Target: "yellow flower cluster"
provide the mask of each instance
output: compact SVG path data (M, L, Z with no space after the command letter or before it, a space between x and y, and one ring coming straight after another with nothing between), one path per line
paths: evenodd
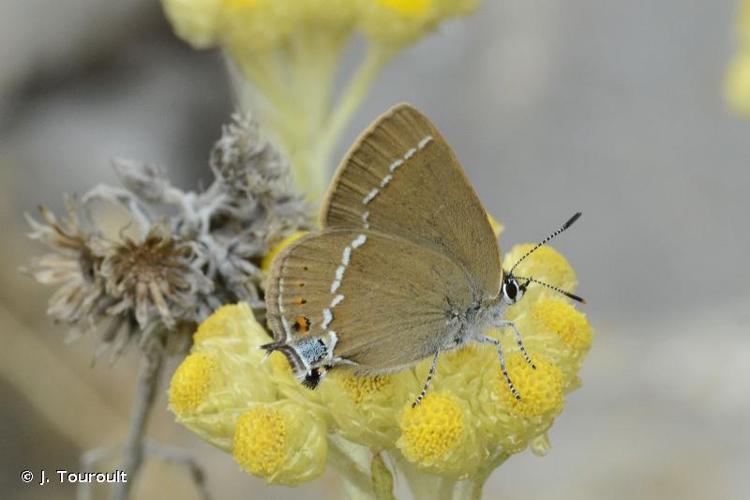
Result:
M191 352L179 366L173 375L169 390L169 405L177 420L214 445L232 454L242 470L266 478L269 483L293 485L312 479L325 469L327 451L326 428L315 411L306 405L280 398L280 391L273 379L271 366L264 363L260 345L271 339L256 321L250 308L245 304L223 306L199 326L194 336L194 345Z
M372 461L373 483L382 482L381 451L391 455L394 463L407 463L413 470L451 480L485 478L503 459L528 447L541 454L549 447L546 432L563 408L565 394L579 386L578 371L592 341L592 330L585 316L564 297L543 287L532 287L511 312L537 369L531 368L520 352L511 329L489 332L503 344L508 372L522 398L515 400L499 368L496 350L490 346L474 345L442 354L428 396L416 408L411 406L429 370L430 359L390 376L360 377L345 369L333 370L316 391L305 389L293 376L285 358L276 352L263 364L258 346L270 340L246 305L224 306L201 325L195 336L195 347L174 374L170 390L170 407L180 421L211 442L231 453L244 470L273 483L298 484L323 472L327 456L340 456L342 439L352 447L366 452ZM563 256L549 247L534 253L518 268L519 275L531 276L572 291L577 281L575 273ZM506 269L530 247L518 245L505 256Z
M469 14L478 7L478 0L162 0L163 7L177 35L196 49L219 47L227 54L240 107L251 110L268 136L282 151L290 162L298 190L306 193L311 201L318 201L326 188L332 153L339 137L382 67L400 50L430 31L446 18ZM356 69L348 76L339 94L335 95L334 82L344 50L353 33L361 33L368 40Z
M264 51L282 42L289 42L295 33L311 29L324 33L333 31L341 34L357 30L374 40L384 43L398 45L411 41L433 27L442 19L470 13L478 6L478 0L162 0L163 7L177 34L195 48L206 48L219 45L241 51Z
M734 111L750 116L750 0L741 0L740 8L736 20L736 28L738 47L730 63L724 82L724 91L727 102Z

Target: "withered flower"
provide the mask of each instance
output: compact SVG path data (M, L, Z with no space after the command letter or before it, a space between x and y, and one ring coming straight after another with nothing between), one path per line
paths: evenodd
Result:
M46 245L54 251L35 259L23 270L30 273L40 283L61 286L50 299L47 313L56 320L68 323L76 323L92 312L104 297L104 286L98 271L103 256L97 254L93 240L99 237L97 233L91 230L88 216L74 197L65 197L66 215L60 220L46 207L39 207L42 223L27 215L27 220L32 229L29 237Z
M146 330L150 321L158 317L168 329L174 328L177 319L195 322L201 317L196 301L196 295L211 293L214 284L202 273L200 264L204 260L194 242L181 241L171 237L167 228L161 225L154 225L140 243L126 237L121 243L114 244L103 260L100 271L101 276L104 280L107 293L118 301L107 309L107 314L116 315L128 310L134 311L136 321L142 330Z
M116 160L114 167L123 187L100 185L83 194L80 203L71 198L67 203L67 215L60 221L47 209L41 208L42 223L28 217L32 230L30 236L48 245L54 252L32 261L29 271L41 284L62 285L51 298L48 313L56 319L73 325L77 331L101 330L103 347L115 344L114 354L118 355L132 337L162 331L188 339L195 326L221 305L230 302L246 301L261 312L262 302L260 263L271 247L293 232L310 227L310 209L289 187L289 166L272 144L262 138L254 121L236 114L211 152L210 167L216 178L208 188L200 192L184 191L172 185L159 167L130 160ZM91 202L102 202L123 208L129 216L129 228L137 230L137 237L121 236L114 241L104 237L87 214Z

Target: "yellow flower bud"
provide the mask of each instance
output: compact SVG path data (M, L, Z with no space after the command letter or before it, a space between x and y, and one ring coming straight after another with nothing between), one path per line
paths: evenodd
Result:
M401 435L396 444L406 459L423 469L441 475L464 477L470 475L488 455L484 447L478 442L476 433L471 421L473 417L466 402L448 392L440 392L432 391L426 396L418 406L412 407L410 402L404 410L400 422Z
M218 25L220 14L220 0L162 0L162 6L177 35L195 48L200 49L214 46L218 40Z
M245 472L264 478L269 484L297 485L315 478L325 470L327 450L326 430L324 425L317 416L295 402L281 401L276 403L257 405L244 412L237 422L234 436L232 456Z

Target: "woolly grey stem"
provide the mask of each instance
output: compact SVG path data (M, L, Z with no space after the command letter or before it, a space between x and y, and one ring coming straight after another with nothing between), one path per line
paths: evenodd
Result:
M112 500L127 500L131 488L134 483L143 460L145 445L144 441L147 422L154 402L162 369L165 352L165 336L163 331L152 336L152 341L144 349L144 359L140 369L138 386L132 412L131 423L128 436L123 449L123 460L121 468L127 473L127 482L123 482L116 485L112 496Z
M181 464L188 468L189 473L198 493L199 498L203 500L212 500L205 481L205 474L202 468L193 457L184 451L178 448L150 443L145 443L145 448L146 454L159 457L166 461Z

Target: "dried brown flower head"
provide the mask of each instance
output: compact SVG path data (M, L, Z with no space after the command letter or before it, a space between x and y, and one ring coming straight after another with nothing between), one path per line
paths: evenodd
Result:
M155 317L154 310L167 328L175 328L175 318L196 322L201 316L195 302L195 295L211 293L213 282L203 275L199 266L193 267L199 258L194 243L174 239L164 227L156 225L151 228L141 243L127 238L121 243L113 245L102 262L100 273L104 279L107 293L119 301L108 309L108 314L119 314L127 310L133 310L139 326L145 330L150 319Z
M41 208L41 223L28 216L32 230L30 237L46 243L54 252L32 261L28 271L41 283L61 286L51 298L48 313L56 319L73 325L77 331L102 330L103 346L115 345L114 354L118 354L133 336L164 330L178 336L190 331L216 308L225 303L246 301L259 310L262 306L260 262L272 246L293 232L311 226L310 209L289 187L289 167L273 146L261 137L256 124L250 118L237 115L224 130L211 155L210 166L215 175L213 183L202 192L183 191L173 186L159 167L128 160L115 160L115 169L123 187L99 185L87 192L78 203L74 198L67 199L67 215L59 221L49 209ZM91 221L89 206L95 200L124 208L139 236L110 241L101 235L105 232Z
M91 241L98 236L86 230L79 204L73 197L66 197L66 215L60 220L46 207L39 207L42 222L26 216L32 230L28 237L42 242L55 251L32 260L30 266L24 269L33 275L40 283L61 286L49 300L48 314L59 321L75 323L92 311L103 296L104 288L103 283L97 273L102 259L95 251Z

